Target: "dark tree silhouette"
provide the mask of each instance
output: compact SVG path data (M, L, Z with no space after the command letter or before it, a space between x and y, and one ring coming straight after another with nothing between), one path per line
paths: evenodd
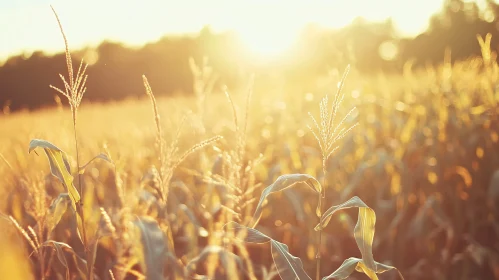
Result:
M400 71L405 61L415 59L415 66L423 66L429 63L436 64L442 62L446 49L452 49L452 60L464 59L470 56L480 55L480 48L476 36L491 33L494 50L498 43L499 5L492 0L486 0L487 8L481 11L474 2L465 2L461 0L445 0L441 10L430 19L429 29L415 38L399 38L395 31L394 24L390 19L377 23L370 23L359 17L348 26L339 30L327 30L312 24L304 28L295 45L287 52L271 60L257 58L243 45L234 32L215 34L208 25L195 36L166 36L155 42L149 43L140 48L129 48L117 42L103 42L95 50L98 60L88 67L89 81L85 100L96 101L113 100L143 95L141 75L146 74L157 95L166 95L178 93L189 94L193 93L193 80L188 61L191 56L199 63L206 56L217 74L219 83L234 87L242 84L250 73L257 74L260 84L273 83L277 72L287 87L302 91L313 90L316 76L325 74L332 68L342 69L348 63L353 64L357 70L368 74L380 71ZM0 105L10 104L11 110L26 108L31 109L54 104L54 91L49 88L49 84L59 85L58 73L65 73L65 63L63 54L48 56L36 51L29 57L17 56L9 58L0 69ZM379 55L380 45L386 41L398 43L399 53L395 60L385 61ZM80 60L89 49L74 52L74 60ZM75 61L74 65L79 65L79 61Z

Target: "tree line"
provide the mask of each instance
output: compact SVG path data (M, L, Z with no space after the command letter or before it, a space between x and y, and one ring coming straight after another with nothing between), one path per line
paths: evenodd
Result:
M446 0L439 12L432 16L428 29L414 38L400 38L392 21L372 23L359 18L346 27L338 30L327 30L311 24L305 27L294 45L281 55L270 59L257 57L242 44L235 33L215 33L207 26L194 36L167 36L138 48L129 48L119 43L105 41L95 48L87 48L73 52L74 65L78 65L81 58L90 63L87 72L90 77L87 83L86 100L97 101L114 100L143 95L141 75L146 74L157 95L193 94L193 77L189 63L189 58L200 63L204 57L209 57L209 63L218 75L218 81L229 86L236 86L247 80L248 74L253 73L269 81L278 73L287 83L305 88L312 85L315 77L325 74L331 68L342 68L349 63L361 72L369 74L381 71L387 72L400 71L406 61L413 60L416 67L423 67L428 64L438 64L443 60L446 49L451 49L453 61L481 54L476 35L492 34L492 47L496 49L499 37L499 5L492 0L486 0L486 8L480 8L476 3L459 0ZM35 52L28 57L20 55L11 57L0 67L0 106L8 106L12 111L23 108L32 109L54 104L55 91L49 88L49 83L60 87L58 73L66 73L64 53L47 56L42 52ZM387 42L395 46L396 56L388 60L380 54L380 46Z

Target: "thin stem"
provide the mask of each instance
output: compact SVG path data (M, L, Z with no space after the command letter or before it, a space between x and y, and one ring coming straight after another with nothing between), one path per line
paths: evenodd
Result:
M320 227L319 232L319 236L318 241L316 245L316 280L320 280L321 264L321 254L322 232L322 227ZM323 163L323 175L324 173L322 186L323 188L323 194L319 196L320 202L320 211L319 224L320 224L322 220L323 214L324 201L323 200L325 196L326 182L326 177L327 173L326 168L326 164L324 160Z
M43 246L39 246L39 255L40 267L41 279L44 280L45 280L45 264L44 251L45 251ZM37 223L38 227L38 235L40 239L40 242L43 242L44 238L43 232L43 228L44 220L43 222L39 220Z
M6 164L11 171L14 171L11 165L4 156L0 153L0 159L2 159Z
M43 252L43 248L40 246L39 248L38 257L40 264L40 270L41 280L45 280L45 268Z
M79 151L77 136L76 117L76 108L72 108L73 126L74 135L76 152L77 167L78 185L78 190L80 194L81 198L81 201L83 201L83 196L81 180L80 171Z
M87 267L87 280L93 280L93 266L91 261L90 261L92 257L89 249L87 236L86 231L84 214L83 203L84 199L84 195L82 187L80 169L79 150L77 137L76 114L76 108L72 108L73 118L73 126L75 143L77 167L78 187L80 195L80 201L77 205L78 216L79 215L81 219L83 239L84 247L86 255Z

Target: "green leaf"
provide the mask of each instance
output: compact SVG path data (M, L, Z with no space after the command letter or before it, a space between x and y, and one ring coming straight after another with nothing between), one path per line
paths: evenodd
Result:
M236 238L242 241L250 243L265 243L270 242L272 256L278 272L282 280L292 279L305 280L311 280L303 268L303 265L300 259L290 254L288 246L271 238L257 230L253 228L246 227L235 222L230 222L225 225L224 228L229 228L235 231ZM244 235L239 234L243 232Z
M30 141L29 149L29 153L37 148L43 148L48 158L52 174L59 179L69 193L72 203L72 207L76 212L76 204L80 202L80 195L76 189L73 184L73 177L71 173L69 162L65 153L60 149L54 145L47 141L38 139L34 139Z
M340 267L330 275L326 277L322 278L322 280L339 279L345 279L349 277L354 270L365 273L370 279L374 280L378 280L378 276L376 274L384 273L384 272L395 269L398 273L401 279L404 279L401 274L395 267L376 262L375 263L377 268L375 272L370 270L365 264L362 259L354 258L353 257L344 261Z
M286 174L278 177L275 182L263 190L260 200L256 208L253 218L253 227L255 227L261 215L263 204L266 198L272 193L282 191L289 188L294 186L300 183L305 183L317 192L319 196L318 204L317 209L317 215L320 216L320 205L321 201L320 197L322 194L322 187L320 183L313 177L307 174Z

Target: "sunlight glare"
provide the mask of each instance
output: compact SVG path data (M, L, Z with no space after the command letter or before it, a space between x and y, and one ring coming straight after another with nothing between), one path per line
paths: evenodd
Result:
M393 60L397 57L398 53L398 47L395 42L391 41L384 41L379 47L378 53L379 51L379 56L383 59L388 61Z
M297 38L298 30L292 30L294 29L273 25L275 26L247 26L237 29L237 32L244 46L250 50L254 54L267 57L273 57L282 54L291 47Z
M103 40L107 39L137 46L153 40L157 40L166 34L196 33L205 25L215 26L214 31L237 31L246 47L256 54L266 56L273 56L281 54L292 45L298 34L307 23L315 23L327 28L340 28L349 24L354 19L360 16L368 20L380 21L392 16L398 29L405 35L417 35L426 27L429 17L441 7L442 0L399 1L387 0L370 1L364 0L338 1L266 0L242 1L214 0L209 2L193 0L182 2L170 0L152 0L145 4L141 2L126 2L115 0L104 1L88 0L85 6L62 0L54 0L52 4L56 7L71 38L70 43L72 48L79 48L90 45L96 46ZM28 0L16 6L7 6L0 0L0 25L17 27L0 29L0 38L9 38L0 47L0 61L10 55L27 51L43 50L50 52L61 51L58 30L53 28L53 16L47 4L40 4L34 0ZM92 14L92 21L82 20L81 14ZM116 6L120 6L120 12L116 12ZM129 21L130 17L138 20Z

